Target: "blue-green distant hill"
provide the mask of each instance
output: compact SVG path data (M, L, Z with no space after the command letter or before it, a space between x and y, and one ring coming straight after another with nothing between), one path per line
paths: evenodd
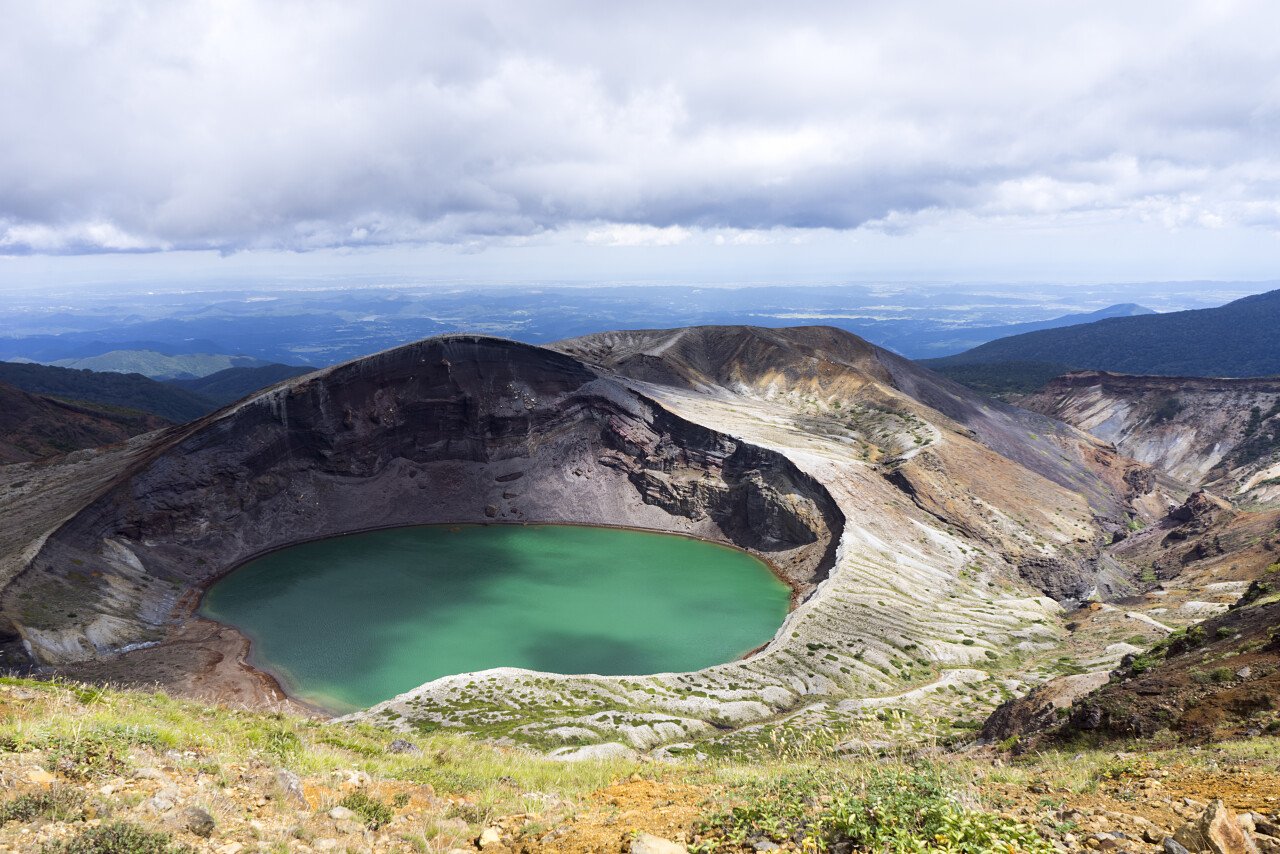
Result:
M1280 289L1240 299L1215 308L1105 319L1096 322L1005 337L952 356L924 361L925 366L948 375L979 374L994 382L1002 369L1029 376L1052 370L1093 369L1122 373L1179 376L1253 377L1280 374Z

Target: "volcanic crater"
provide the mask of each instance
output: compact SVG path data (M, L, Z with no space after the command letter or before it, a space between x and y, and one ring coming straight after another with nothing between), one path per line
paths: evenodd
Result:
M0 616L7 660L86 679L164 685L182 692L260 704L281 697L243 662L247 642L232 629L194 617L194 607L211 582L257 555L301 542L364 530L436 523L562 523L629 527L690 535L742 548L764 559L793 590L793 609L771 643L744 659L693 672L612 677L541 673L504 668L438 679L356 716L395 727L455 727L572 756L709 749L783 723L798 725L871 713L890 704L989 709L1017 685L998 677L1000 659L1052 650L1060 636L1055 601L1124 582L1100 552L1109 531L1123 525L1129 477L1101 444L1051 419L985 401L837 329L702 329L603 334L546 349L470 334L433 338L291 380L195 422L57 462L6 467L0 489L10 520L0 538Z

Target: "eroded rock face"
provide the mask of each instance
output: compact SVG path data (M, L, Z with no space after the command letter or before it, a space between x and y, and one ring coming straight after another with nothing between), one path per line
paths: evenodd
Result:
M1019 738L1045 731L1060 725L1075 700L1107 683L1109 674L1105 671L1070 675L1056 678L1035 688L1025 696L1008 701L998 707L985 722L980 733L980 740L987 743L1004 741L1010 738Z
M1214 800L1198 819L1185 825L1175 833L1174 840L1188 851L1207 851L1213 854L1257 854L1258 847L1240 825L1235 815L1219 800Z
M1280 415L1280 380L1274 377L1230 378L1135 376L1083 370L1058 377L1040 391L1019 401L1020 405L1060 419L1115 445L1121 453L1156 467L1192 487L1201 486L1249 503L1270 503L1280 500Z
M0 599L0 612L39 663L58 664L92 658L134 643L158 640L174 612L184 615L207 583L256 554L305 540L377 527L442 522L561 522L625 525L691 534L741 546L768 558L802 597L824 576L843 519L824 489L783 457L678 418L568 356L497 339L454 336L421 342L292 381L168 437L52 535Z

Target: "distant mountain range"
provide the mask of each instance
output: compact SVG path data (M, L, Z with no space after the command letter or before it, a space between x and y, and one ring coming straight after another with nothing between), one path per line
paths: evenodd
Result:
M161 380L199 378L231 368L255 368L272 364L262 360L247 356L205 353L168 354L152 350L129 349L111 351L97 355L56 360L49 363L55 366L104 372L134 373Z
M1002 371L1021 376L1052 370L1059 374L1068 369L1104 370L1118 373L1175 376L1253 377L1280 374L1280 290L1273 290L1213 308L1105 319L1090 323L1026 333L992 341L956 355L923 361L927 367L960 379L962 374L973 374L975 366L984 366L988 382L997 382Z
M930 351L942 354L955 353L979 346L990 341L1036 331L1074 326L1111 318L1149 315L1156 314L1152 309L1133 303L1120 303L1088 313L1073 313L1046 320L1009 324L997 326L965 327L949 330L917 333L911 347L918 358Z
M0 362L0 381L30 393L55 398L62 401L83 402L119 407L154 414L171 422L180 423L199 417L216 408L216 404L201 395L133 373L98 372L37 364Z
M310 372L315 368L275 364L229 368L202 378L162 382L134 373L100 372L29 363L0 362L0 382L27 393L82 407L111 407L138 415L145 413L176 424L190 421L254 392L287 378Z

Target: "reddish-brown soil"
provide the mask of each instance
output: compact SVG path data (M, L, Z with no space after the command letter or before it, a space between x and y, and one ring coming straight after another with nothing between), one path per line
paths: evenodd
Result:
M163 643L102 660L82 662L62 668L62 674L71 680L138 688L159 688L175 695L219 704L258 709L285 710L300 714L314 714L313 710L289 698L273 678L248 664L249 640L233 628L197 617L173 627Z

